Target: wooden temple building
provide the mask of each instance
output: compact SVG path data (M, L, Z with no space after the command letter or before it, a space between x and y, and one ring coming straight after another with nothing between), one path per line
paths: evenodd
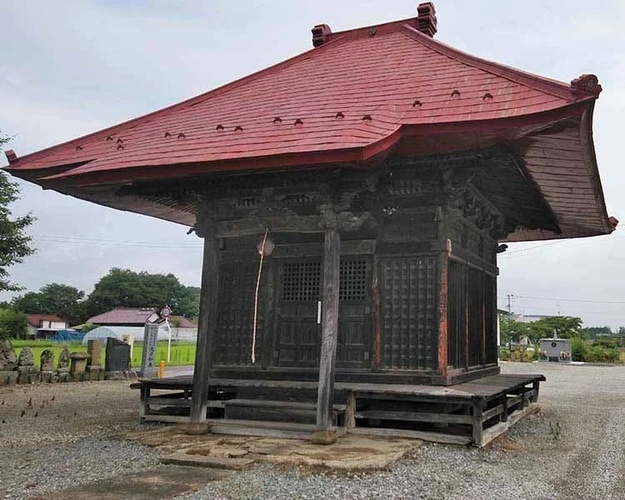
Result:
M156 408L170 406L201 428L208 418L216 430L223 421L290 419L299 423L311 412L317 442L332 442L337 425L351 429L385 427L407 430L435 425L467 427L469 441L482 445L486 428L508 424L509 416L537 398L540 378L497 375L497 257L503 242L591 236L611 233L617 222L607 216L592 140L593 109L601 88L595 75L583 75L565 84L465 54L434 39L437 22L433 4L423 3L414 18L335 33L326 25L314 26L310 51L187 101L113 127L19 158L9 150L7 172L50 189L106 206L153 216L187 226L205 241L198 345L194 378L141 383L144 417L168 420ZM182 388L176 397L150 396L150 390Z

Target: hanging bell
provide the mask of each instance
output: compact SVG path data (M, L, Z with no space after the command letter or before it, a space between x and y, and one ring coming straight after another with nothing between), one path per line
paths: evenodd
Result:
M274 243L268 235L266 238L262 238L257 247L258 253L266 257L271 255L275 247ZM263 246L263 240L264 242L264 249Z

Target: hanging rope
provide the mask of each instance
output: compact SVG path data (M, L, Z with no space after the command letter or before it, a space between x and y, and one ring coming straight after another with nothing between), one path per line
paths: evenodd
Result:
M251 353L251 359L253 365L255 362L255 356L256 342L257 326L258 304L259 291L261 278L266 244L268 233L268 228L266 228L262 242L260 250L260 258L258 274L255 293L254 308L253 331L253 335Z

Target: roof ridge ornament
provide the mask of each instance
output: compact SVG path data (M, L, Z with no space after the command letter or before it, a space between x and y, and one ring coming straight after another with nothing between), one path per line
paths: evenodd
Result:
M571 90L575 98L590 96L598 97L602 90L602 86L599 84L597 75L592 74L584 74L570 82Z
M330 36L332 32L331 28L326 24L320 24L314 26L311 31L313 36L312 41L313 47L318 47L329 41Z
M426 2L418 5L417 10L418 15L416 19L416 26L417 30L432 38L433 38L437 31L437 21L435 9L433 2Z
M18 162L18 158L14 150L10 149L5 151L5 155L10 165L14 165Z

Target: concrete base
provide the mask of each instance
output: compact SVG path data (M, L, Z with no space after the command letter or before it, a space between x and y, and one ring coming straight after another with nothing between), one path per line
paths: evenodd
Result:
M117 381L122 380L136 380L137 376L136 372L132 371L104 371L104 380L113 380Z
M335 431L316 431L311 438L310 441L312 444L325 445L329 445L335 443L337 440L337 435Z
M210 429L210 425L206 422L201 422L197 423L188 423L181 425L184 430L185 434L190 435L203 435L209 433Z
M92 367L87 367L87 379L90 381L97 381L104 380L104 369L100 367L96 367L90 366Z

